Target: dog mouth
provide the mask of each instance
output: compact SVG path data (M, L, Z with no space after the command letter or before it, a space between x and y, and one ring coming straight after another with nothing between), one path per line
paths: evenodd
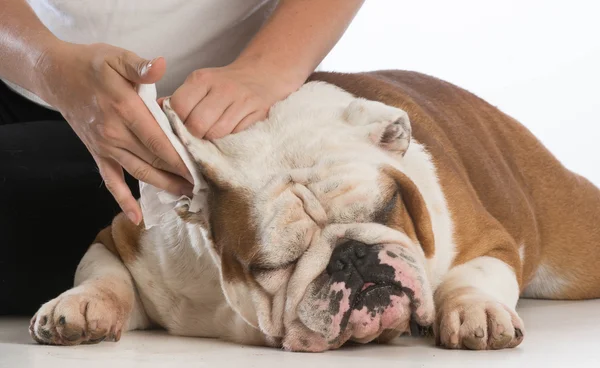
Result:
M366 282L363 286L361 290L361 295L366 292L381 288L386 288L391 286L393 285L377 285L374 283L370 282Z
M374 298L378 294L391 294L402 293L403 289L401 285L389 284L380 284L380 285L368 282L363 285L361 291L357 295L355 300L353 304L353 310L359 304L363 304L368 299Z
M313 340L323 340L320 344L313 345L312 350L320 350L334 348L349 340L361 343L366 343L384 336L397 336L403 333L422 335L433 314L433 304L431 298L422 299L423 287L426 283L418 263L409 250L398 245L385 246L381 245L369 246L355 242L345 247L334 250L327 271L315 281L298 308L298 316L302 326L301 331L292 335L311 335ZM301 350L310 350L302 346Z
M365 283L361 289L356 295L341 325L342 335L344 331L348 329L352 330L352 337L354 341L365 343L375 339L385 330L398 330L398 334L410 331L409 323L417 321L413 317L418 303L415 299L413 291L397 282L379 284ZM334 343L336 338L329 342Z
M349 312L366 309L372 314L382 312L385 307L389 304L389 300L394 296L402 297L405 296L409 298L412 310L413 309L414 297L411 289L403 288L401 284L389 283L379 284L375 284L367 282L363 286L361 290L356 294L353 301Z

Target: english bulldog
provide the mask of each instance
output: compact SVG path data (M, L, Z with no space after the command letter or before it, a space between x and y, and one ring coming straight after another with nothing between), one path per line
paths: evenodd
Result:
M183 204L165 215L161 224L148 230L130 223L122 213L115 218L111 226L101 231L79 264L75 277L75 287L43 305L30 322L31 338L42 344L71 345L120 339L123 331L161 327L176 335L222 338L240 343L280 347L290 351L319 352L339 347L347 342L387 342L401 334L431 327L437 344L447 348L476 350L514 348L523 341L525 329L515 309L519 296L554 299L583 299L600 297L600 191L586 179L569 171L521 124L469 92L440 80L414 72L383 71L358 74L316 73L302 88L271 108L268 118L247 130L212 142L194 138L179 121L172 126L210 185L207 200L200 212L193 213Z

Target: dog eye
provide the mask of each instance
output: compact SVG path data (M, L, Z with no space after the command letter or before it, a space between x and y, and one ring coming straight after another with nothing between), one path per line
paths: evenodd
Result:
M373 222L381 224L387 224L390 215L396 204L399 195L399 191L395 191L391 199L387 202L385 206L380 209L374 214L373 218Z
M249 267L250 271L251 272L255 274L285 270L293 266L294 266L298 259L294 259L294 260L278 265L276 265L254 264Z

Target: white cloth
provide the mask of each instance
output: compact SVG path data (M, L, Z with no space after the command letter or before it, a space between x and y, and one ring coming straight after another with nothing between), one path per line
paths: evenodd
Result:
M132 51L149 60L162 55L167 60L167 70L165 76L157 84L158 95L162 97L171 95L176 88L180 86L191 72L200 68L224 66L233 61L265 22L277 1L273 0L27 0L43 24L60 39L70 42L83 44L106 43ZM25 97L48 107L39 97L11 83L6 83Z
M159 189L149 184L140 181L140 202L146 230L160 223L163 215L172 210L177 206L184 205L189 205L188 212L198 212L205 200L205 191L207 184L200 173L198 168L194 161L179 139L174 133L168 118L156 101L157 93L155 85L140 85L138 88L138 93L168 138L190 172L194 180L193 197L181 196L180 197ZM169 98L163 102L163 106L169 106ZM175 115L171 118L177 118Z

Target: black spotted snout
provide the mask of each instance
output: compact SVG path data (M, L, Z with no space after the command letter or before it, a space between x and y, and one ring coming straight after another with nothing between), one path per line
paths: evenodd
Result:
M327 267L327 273L330 275L343 271L349 271L354 267L359 266L364 263L366 257L368 254L367 244L352 240L341 245L335 248L330 259L330 261Z
M368 245L358 241L352 240L335 247L326 270L333 281L344 282L348 287L361 289L365 283L386 284L394 283L395 276L395 272L394 268L381 262L379 255L383 248L383 245Z

